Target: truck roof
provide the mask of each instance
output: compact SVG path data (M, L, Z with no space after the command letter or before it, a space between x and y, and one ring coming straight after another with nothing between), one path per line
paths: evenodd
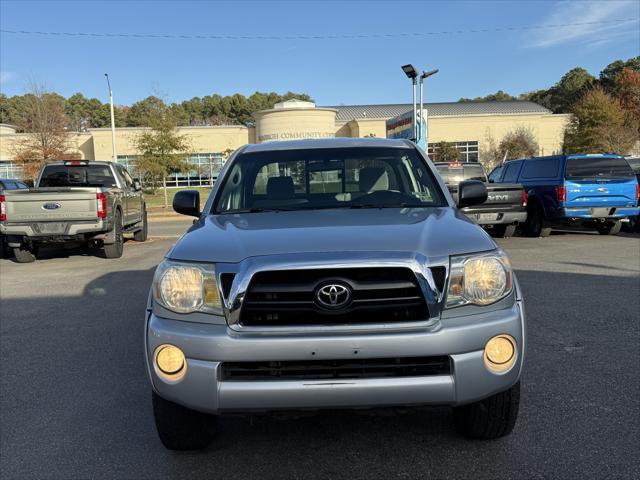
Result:
M277 141L267 142L260 144L250 144L245 147L242 153L251 153L269 151L305 149L330 148L368 147L395 148L410 148L414 146L410 141L403 140L380 138L354 138L341 137L337 138L317 139L310 139L287 141Z
M49 162L44 165L44 167L51 165L79 164L83 165L102 164L111 164L115 162L108 160L54 160L56 161Z

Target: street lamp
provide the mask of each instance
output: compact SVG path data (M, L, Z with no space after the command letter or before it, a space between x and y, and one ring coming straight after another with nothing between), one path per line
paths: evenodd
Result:
M112 153L113 161L116 162L117 160L115 133L115 119L114 112L113 95L112 90L110 84L109 77L107 73L105 73L106 80L108 85L110 105L111 128L112 136Z
M423 116L423 83L425 79L439 72L439 69L435 69L427 72L423 72L420 76L420 126L418 130L420 134L416 133L416 138L421 141L422 131L422 122L424 121L426 127L426 121ZM425 137L425 152L427 148L426 143L427 139Z
M414 139L416 138L416 86L417 82L418 72L412 64L408 64L401 67L406 76L412 80L413 96L412 94L413 114L412 123Z

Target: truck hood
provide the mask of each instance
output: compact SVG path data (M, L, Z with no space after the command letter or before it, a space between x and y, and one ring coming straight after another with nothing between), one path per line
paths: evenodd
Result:
M454 209L449 207L442 208L345 210L339 209L306 211L273 212L207 216L198 220L178 242L168 254L168 258L187 261L237 263L249 257L283 254L321 252L381 252L388 251L417 253L430 257L444 256L491 250L497 246L483 230Z

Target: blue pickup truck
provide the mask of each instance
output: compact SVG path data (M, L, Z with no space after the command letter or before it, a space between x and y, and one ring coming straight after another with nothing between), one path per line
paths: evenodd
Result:
M638 199L640 193L637 179L627 161L622 156L609 154L577 154L536 157L509 161L493 170L489 176L489 181L496 183L518 183L523 185L528 195L528 216L524 227L527 234L531 236L548 236L553 226L579 224L588 228L594 228L602 235L616 235L621 229L621 220L639 214Z

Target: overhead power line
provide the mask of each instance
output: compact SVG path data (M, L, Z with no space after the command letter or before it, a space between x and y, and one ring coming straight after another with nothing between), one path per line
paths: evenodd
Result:
M639 18L626 18L602 21L523 26L513 26L489 28L458 30L433 31L406 33L341 34L311 35L307 34L285 35L240 35L218 34L177 34L121 33L71 32L36 31L22 30L0 29L0 33L8 34L52 36L89 37L160 39L199 39L222 40L320 40L343 39L390 38L415 37L422 37L440 35L452 35L461 34L518 31L555 28L635 22L640 22Z

